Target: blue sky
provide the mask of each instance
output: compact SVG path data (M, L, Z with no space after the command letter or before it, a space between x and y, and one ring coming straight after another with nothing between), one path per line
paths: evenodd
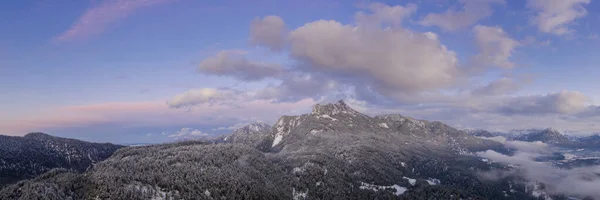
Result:
M589 0L538 0L516 1L509 0L461 1L440 0L432 1L279 1L273 0L245 1L142 0L63 1L25 0L6 2L0 7L0 65L0 134L20 135L35 131L95 141L128 142L162 142L177 139L169 136L188 128L212 136L229 132L231 128L257 120L273 123L281 114L299 114L309 112L311 104L329 101L342 97L364 112L372 114L394 112L431 120L439 120L461 128L505 129L555 126L562 130L578 130L585 133L598 132L600 93L599 40L600 3ZM322 44L310 42L334 29L307 26L319 20L327 20L365 31L355 37L364 40L390 27L395 37L407 33L419 35L428 32L436 35L435 43L426 42L432 48L423 48L422 53L411 55L411 45L424 46L415 41L403 41L407 48L396 46L385 47L407 56L391 54L381 60L368 56L370 52L389 52L367 44L390 41L353 41L368 46L363 49L334 49L351 41L341 35ZM330 57L351 52L361 52L375 63L351 63L352 59L343 62L322 60L321 56ZM459 64L433 63L426 61L443 46L453 53ZM381 70L400 70L408 69L434 75L419 74L414 85L399 80L412 77L390 77ZM381 96L383 100L363 97L349 88L366 85L373 91L365 96ZM220 51L227 62L209 63L204 61L216 58ZM318 55L301 51L325 48L331 51ZM444 15L447 20L426 20L430 14ZM480 73L472 74L463 71L469 67L479 69ZM359 11L369 16L362 22L356 16ZM259 74L265 69L277 71L276 75ZM435 76L451 78L446 82L435 82ZM311 78L301 84L290 80L300 80L308 74ZM495 42L514 45L498 49ZM462 117L449 117L448 113L460 113ZM502 67L500 63L512 63L512 68ZM435 109L424 110L418 107L424 105ZM476 55L483 55L479 61L473 62ZM259 77L253 81L239 77ZM309 82L322 86L330 87L315 88ZM392 59L395 63L384 63L385 59ZM485 91L482 96L472 91ZM263 28L252 32L254 26ZM389 12L393 7L400 11Z

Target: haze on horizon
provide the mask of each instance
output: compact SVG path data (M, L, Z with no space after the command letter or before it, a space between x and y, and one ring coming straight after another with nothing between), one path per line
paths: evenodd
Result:
M254 121L275 122L279 116L309 113L313 104L343 100L357 110L368 114L393 113L429 120L438 120L458 128L478 128L500 130L552 127L582 135L600 132L599 53L600 36L600 2L588 0L514 0L356 1L286 1L264 0L254 2L229 0L223 1L159 0L51 1L24 0L4 3L0 13L0 59L0 134L15 135L38 132L93 141L127 142L165 142L188 136L209 136L221 134Z

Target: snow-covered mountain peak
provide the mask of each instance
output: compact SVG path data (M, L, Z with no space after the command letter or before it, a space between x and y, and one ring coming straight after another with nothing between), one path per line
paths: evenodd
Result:
M336 103L318 104L314 105L311 115L328 115L330 116L340 114L348 114L355 115L360 113L356 111L346 104L343 100L340 100Z
M246 134L263 132L267 131L272 128L271 127L271 126L265 123L258 121L253 123L252 123L238 129L234 130L234 133L239 133Z
M547 128L543 130L546 132L556 134L560 134L560 133L557 129L551 128Z

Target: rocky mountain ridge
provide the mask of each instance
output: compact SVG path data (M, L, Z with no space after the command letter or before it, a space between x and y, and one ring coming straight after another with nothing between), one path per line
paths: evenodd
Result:
M474 136L481 137L495 137L500 136L510 140L522 141L531 142L540 141L552 145L561 147L576 148L600 148L600 134L595 134L588 136L576 136L568 135L564 134L557 130L552 128L546 128L544 129L535 129L513 130L506 132L492 132L485 130L480 129L472 130L462 130L467 133Z

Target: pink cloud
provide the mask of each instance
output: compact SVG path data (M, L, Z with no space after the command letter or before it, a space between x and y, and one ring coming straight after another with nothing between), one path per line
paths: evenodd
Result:
M78 127L83 128L95 125L108 124L115 125L119 127L149 127L172 126L182 126L193 124L200 126L221 126L232 125L237 123L257 120L266 121L275 121L280 115L289 115L309 112L311 107L316 102L311 99L305 99L297 102L281 103L273 103L262 100L244 102L234 106L222 105L215 106L205 105L198 106L191 110L173 109L168 107L166 103L161 101L145 102L119 102L72 106L57 108L45 113L37 113L33 116L7 121L0 121L0 134L21 135L34 131L57 130L64 128Z
M137 10L146 7L174 1L175 0L105 0L90 8L83 13L69 29L53 39L54 42L59 42L85 38L94 35L101 34L111 24L121 19L125 18Z

